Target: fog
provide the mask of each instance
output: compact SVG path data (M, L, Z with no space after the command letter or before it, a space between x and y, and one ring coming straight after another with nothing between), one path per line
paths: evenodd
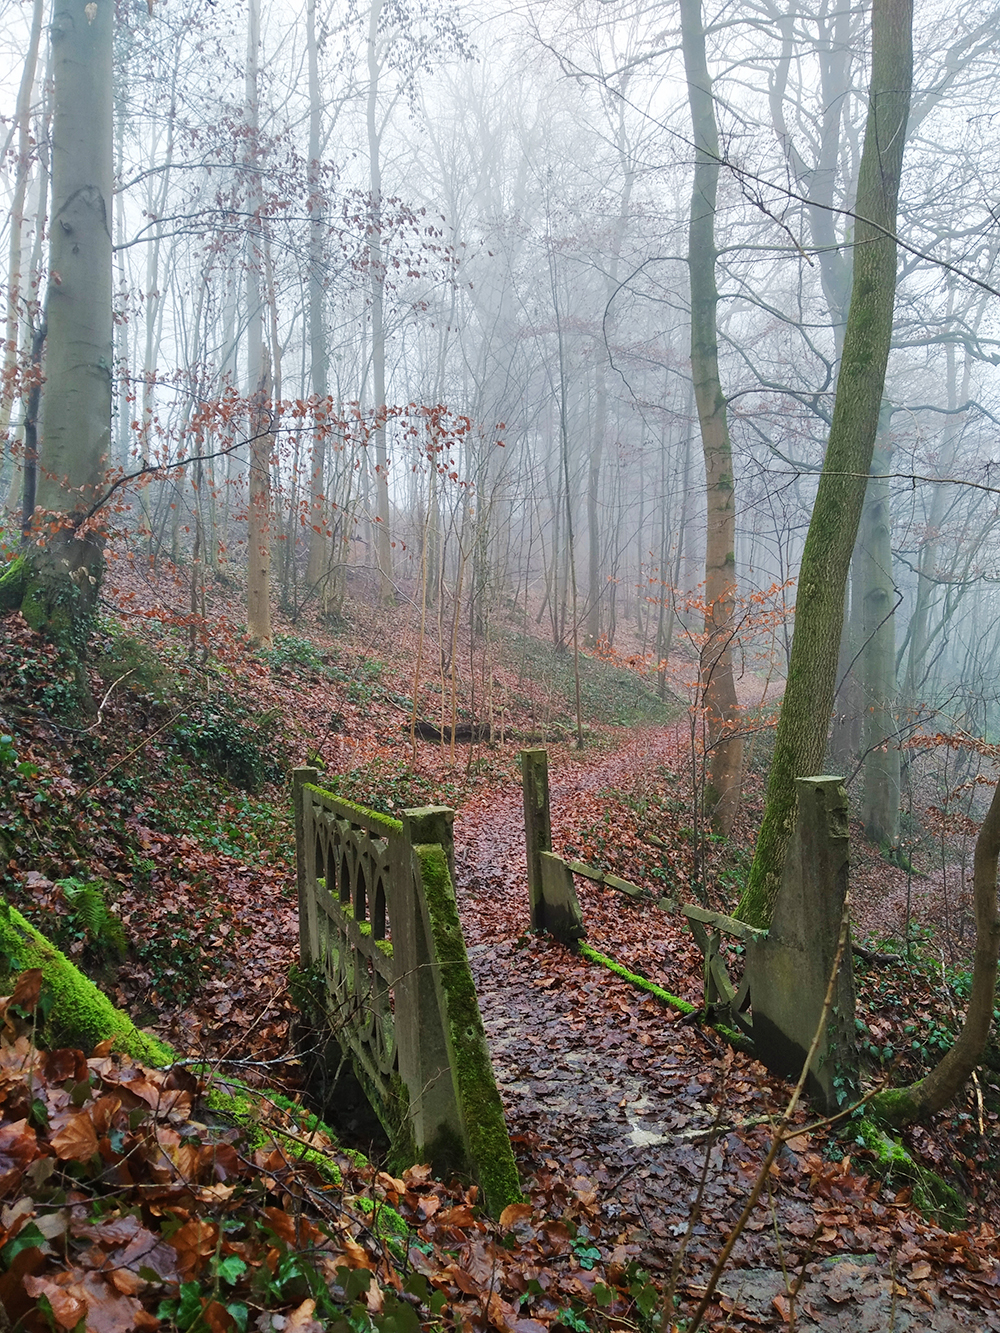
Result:
M259 44L247 44L255 0L132 0L119 6L115 44L115 408L111 467L139 474L112 525L131 547L180 563L197 547L208 578L245 577L250 454L266 473L270 595L296 615L337 615L350 594L458 607L481 635L518 618L562 647L644 658L651 673L678 652L696 662L704 648L707 532L719 479L706 489L706 450L692 382L690 237L695 140L677 5L550 2L509 7L397 1L263 6ZM899 268L893 339L868 504L850 574L832 745L842 772L861 774L866 755L930 729L996 739L998 728L997 393L998 7L973 1L922 6L916 18L913 87L899 204ZM717 147L713 232L718 371L732 453L722 478L732 497L729 645L742 708L779 693L794 625L795 582L830 427L851 289L856 190L871 79L869 9L762 1L736 8L705 3L702 19ZM45 6L22 0L1 12L7 219L2 239L7 316L1 491L11 532L19 526L29 363L47 281L51 97ZM43 17L36 66L23 78L34 9ZM877 712L882 738L862 723Z

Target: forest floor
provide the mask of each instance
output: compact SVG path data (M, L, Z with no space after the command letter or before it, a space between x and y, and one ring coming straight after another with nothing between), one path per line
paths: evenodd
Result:
M8 772L4 893L84 963L101 951L74 911L71 883L100 880L133 946L124 966L102 965L110 996L185 1054L294 1091L300 1074L290 1044L295 1015L286 980L298 953L294 874L282 767L318 759L335 790L388 811L436 800L456 807L457 886L464 930L522 1178L536 1208L566 1217L595 1250L601 1274L648 1274L674 1297L678 1319L689 1316L757 1174L791 1090L747 1056L568 948L529 932L516 740L468 747L409 742L418 629L412 614L351 606L351 625L332 632L284 624L271 654L252 654L236 628L239 606L217 599L212 629L188 633L183 584L120 568L112 589L129 621L110 611L91 658L97 719L72 724L62 709L69 687L55 657L12 615L0 635L0 724L18 761ZM765 1199L742 1233L706 1318L712 1328L1000 1329L1000 1193L996 1180L997 1075L987 1069L951 1113L905 1136L915 1160L946 1177L968 1202L968 1222L957 1232L924 1218L913 1203L914 1181L886 1173L848 1130L813 1127L802 1108L770 1174ZM578 884L590 944L679 997L700 1002L700 958L679 918L654 906L655 898L700 896L730 908L750 857L770 733L761 715L738 830L727 845L700 836L691 810L697 758L686 704L658 705L637 654L587 664L588 745L549 744L554 845L649 888L652 898L637 903L591 883ZM944 822L929 788L925 826L912 825L912 869L891 866L852 829L852 888L857 938L919 941L902 965L858 966L860 1038L871 1078L911 1079L950 1041L960 1012L969 941L965 878L972 821L948 825L948 854L933 860ZM464 659L454 679L456 712L528 735L567 725L567 662L540 646L531 630L482 644L457 636ZM579 1313L523 1298L533 1318L491 1317L467 1325L519 1330L598 1327L593 1302ZM448 720L452 679L439 639L432 645L439 673L417 685L418 716ZM583 1294L594 1286L577 1241L564 1255ZM252 795L232 779L240 762L263 763ZM692 673L690 653L670 664L676 685ZM937 785L958 791L966 772L950 772ZM230 737L220 775L221 732Z

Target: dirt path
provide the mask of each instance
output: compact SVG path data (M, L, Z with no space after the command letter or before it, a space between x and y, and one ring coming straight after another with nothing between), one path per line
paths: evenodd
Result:
M727 1232L738 1215L770 1140L766 1125L754 1123L781 1110L787 1090L752 1060L733 1052L715 1037L551 940L529 935L520 789L513 786L463 807L456 823L458 886L463 922L501 1092L525 1177L565 1176L596 1211L600 1249L666 1276L700 1198L677 1288L685 1303L696 1297ZM923 1260L931 1238L941 1248L944 1233L928 1227L895 1200L897 1192L854 1172L841 1144L829 1161L823 1137L804 1136L784 1148L772 1173L770 1206L762 1205L737 1244L715 1314L734 1328L788 1326L790 1284L802 1273L802 1286L794 1302L798 1329L904 1330L1000 1329L978 1277L972 1281L964 1262L933 1265ZM580 887L586 920L597 923L603 948L615 940L621 955L639 948L659 963L656 979L678 994L696 988L697 964L685 933L661 912L591 886ZM677 733L642 732L623 751L558 766L550 773L554 833L559 829L560 807L574 793L630 784L653 763L679 759ZM711 1147L705 1132L718 1122L718 1137ZM995 1268L982 1278L992 1288Z

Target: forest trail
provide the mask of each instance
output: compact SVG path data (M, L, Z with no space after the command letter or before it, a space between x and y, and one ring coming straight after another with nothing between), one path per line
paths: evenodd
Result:
M456 819L457 894L496 1073L523 1174L550 1183L555 1176L573 1182L577 1206L592 1212L600 1252L624 1263L632 1259L665 1280L700 1193L699 1215L692 1227L676 1293L686 1301L697 1298L729 1229L738 1216L770 1141L766 1119L781 1112L788 1090L749 1058L551 939L529 935L521 792L513 784L465 804ZM975 1274L925 1261L946 1234L922 1222L880 1184L854 1171L849 1156L831 1162L824 1155L826 1136L799 1137L783 1149L773 1170L770 1193L738 1241L714 1311L732 1328L787 1326L791 1304L800 1330L1000 1329L1000 1317L992 1313L994 1269ZM689 939L677 922L654 907L577 880L590 942L682 996L697 988L698 965ZM550 772L554 844L559 845L561 814L580 794L633 785L655 763L678 762L683 730L642 731L613 754L589 755ZM709 1148L707 1132L715 1125L719 1135Z

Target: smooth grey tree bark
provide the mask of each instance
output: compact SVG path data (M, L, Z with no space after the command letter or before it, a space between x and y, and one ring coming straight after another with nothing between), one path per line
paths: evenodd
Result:
M861 664L863 711L863 755L864 787L862 815L867 838L878 846L894 849L899 834L900 754L896 716L895 613L898 600L892 572L890 489L888 475L891 470L891 407L884 403L865 497L858 542L861 566L863 651Z
M51 23L53 54L52 212L40 469L32 544L25 555L21 607L25 620L55 641L81 652L96 603L102 571L102 538L95 516L110 450L112 403L112 289L113 109L112 84L113 0L56 0Z
M245 120L250 138L248 172L252 184L248 192L247 264L246 273L247 333L247 393L251 402L247 552L248 633L264 645L270 645L272 638L270 611L270 536L271 512L270 460L271 446L271 367L264 345L262 273L263 239L260 213L259 166L255 154L259 122L259 86L260 0L250 0L245 78Z

